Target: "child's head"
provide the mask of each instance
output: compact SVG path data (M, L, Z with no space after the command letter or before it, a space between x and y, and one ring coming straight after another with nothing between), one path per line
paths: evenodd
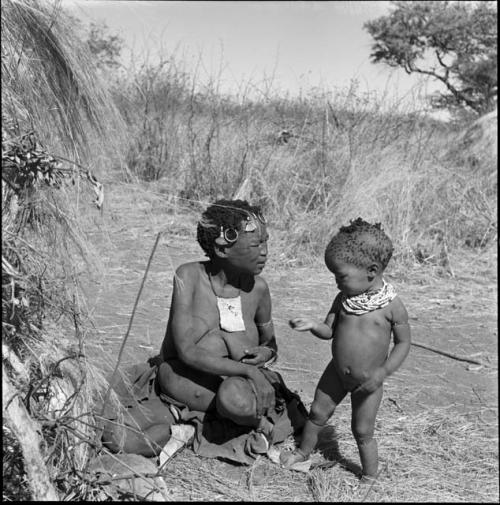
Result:
M247 201L241 200L227 200L221 199L209 206L203 213L197 227L197 240L200 245L207 256L211 259L215 256L215 243L222 241L225 245L229 245L237 239L239 233L243 231L243 227L249 218L256 218L263 221L260 207L250 205Z
M382 273L387 266L393 253L393 245L390 239L382 229L380 223L371 224L358 217L350 225L341 227L338 233L331 239L326 248L325 253L325 262L327 267L333 272L332 266L333 262L338 261L356 266L360 268L367 268L371 265L376 264Z

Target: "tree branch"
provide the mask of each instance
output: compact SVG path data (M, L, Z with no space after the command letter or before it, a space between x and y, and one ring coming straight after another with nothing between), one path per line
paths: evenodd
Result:
M442 76L433 71L425 70L415 66L413 66L413 71L419 73L426 75L429 75L439 80L444 83L447 88L455 97L459 101L463 101L471 108L475 111L478 112L477 104L469 99L461 92L454 87L449 81L446 76Z
M450 67L445 64L442 59L440 55L438 50L436 49L435 53L438 61L442 67L446 69L447 75Z
M20 444L24 459L24 466L27 474L27 478L31 491L33 501L59 501L58 495L51 481L47 467L44 463L40 448L40 427L37 422L29 416L24 405L19 399L16 388L12 384L7 375L4 365L2 365L2 391L3 415L8 425L12 430Z

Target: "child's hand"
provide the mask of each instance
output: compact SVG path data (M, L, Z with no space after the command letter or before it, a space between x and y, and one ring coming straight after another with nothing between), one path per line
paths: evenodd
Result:
M382 385L385 378L386 378L387 374L384 368L380 367L374 369L368 378L361 384L355 388L352 392L352 394L356 394L360 393L364 394L368 394L372 393L378 389Z
M295 318L290 320L289 323L290 327L298 331L308 331L312 330L317 327L316 326L316 322L312 319L304 318L298 317L300 318Z

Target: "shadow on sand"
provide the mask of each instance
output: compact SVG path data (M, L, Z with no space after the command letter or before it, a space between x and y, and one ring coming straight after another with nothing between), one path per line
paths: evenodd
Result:
M327 426L319 433L318 443L316 447L317 451L325 458L325 462L314 464L312 468L319 468L323 469L339 465L348 471L358 475L362 470L360 465L342 456L339 450L336 431L334 426Z

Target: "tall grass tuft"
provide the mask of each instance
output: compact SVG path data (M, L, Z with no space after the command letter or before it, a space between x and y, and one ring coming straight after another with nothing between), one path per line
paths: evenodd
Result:
M79 183L100 137L107 140L105 147L110 153L119 134L113 131L121 121L106 90L95 73L88 51L76 32L74 23L62 10L59 2L43 2L36 0L5 0L1 10L2 64L2 350L6 384L13 395L4 398L3 451L4 499L53 499L54 495L63 498L85 498L90 489L81 474L96 448L96 437L91 411L94 402L105 385L102 375L85 357L85 340L92 331L79 281L95 271L95 263L80 224L79 212L90 199L85 185ZM30 457L22 457L29 448Z
M95 141L110 133L110 128L119 132L120 120L106 90L95 71L95 66L84 42L77 36L75 24L62 8L60 2L43 2L39 0L7 0L2 3L1 19L2 43L2 114L11 124L15 134L19 135L27 131L36 130L42 142L63 149L71 156L89 154L89 140Z

